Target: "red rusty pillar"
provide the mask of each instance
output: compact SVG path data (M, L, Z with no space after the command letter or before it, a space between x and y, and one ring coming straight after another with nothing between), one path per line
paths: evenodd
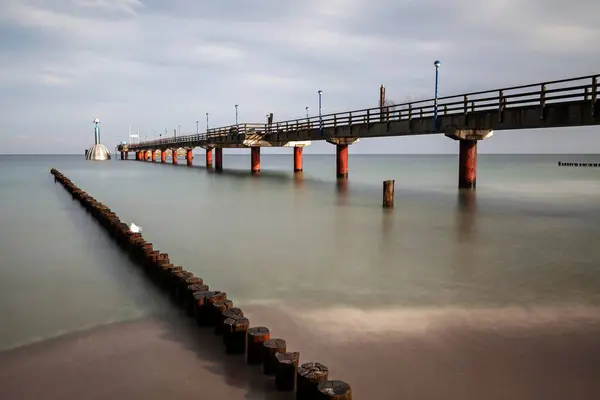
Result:
M348 178L348 158L349 150L347 144L336 144L336 151L337 155L336 160L337 178Z
M136 151L136 160L140 161L139 160L141 159L141 155L139 151Z
M216 149L215 147L216 169L216 170L221 171L223 168L223 148L217 147Z
M251 172L254 173L260 172L260 147L251 147Z
M303 170L303 147L294 147L294 172L299 172Z
M207 148L206 151L206 167L208 168L212 168L213 164L213 155L212 148Z
M164 150L161 149L161 163L166 163L166 158L167 154L166 153L166 149Z
M178 158L177 149L172 149L172 164L175 164L175 166L178 162Z
M143 161L147 161L148 159L148 153L147 151L143 151L142 153Z
M125 154L125 158L126 160L129 159L129 151L126 151Z
M186 160L187 166L192 166L193 154L192 149L187 149L186 156Z
M477 140L459 140L459 188L464 189L475 189L476 185L477 155Z
M156 152L157 151L153 150L151 152L151 159L154 164L156 161Z

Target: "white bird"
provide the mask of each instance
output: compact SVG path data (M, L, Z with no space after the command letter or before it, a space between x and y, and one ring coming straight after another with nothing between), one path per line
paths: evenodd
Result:
M142 232L142 227L140 227L136 225L132 222L129 227L131 232L135 233L139 233Z

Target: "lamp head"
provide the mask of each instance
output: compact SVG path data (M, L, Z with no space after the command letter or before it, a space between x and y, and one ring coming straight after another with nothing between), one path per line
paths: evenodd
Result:
M434 66L437 68L439 68L441 64L442 63L438 60L437 59L434 63Z

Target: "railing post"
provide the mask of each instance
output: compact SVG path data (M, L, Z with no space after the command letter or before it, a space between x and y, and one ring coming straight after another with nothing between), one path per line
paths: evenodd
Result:
M544 111L546 103L546 85L544 84L541 85L540 98L540 119L542 120L545 118Z
M504 103L504 94L502 90L500 90L499 93L498 112L499 114L498 113L499 122L501 122L503 121Z
M591 98L591 115L594 116L595 114L595 107L597 100L597 95L598 79L597 75L592 78L592 84L591 93L592 91Z
M412 103L409 103L408 108L408 120L411 121L412 121Z
M420 118L422 119L423 117L423 107L421 107L419 113Z
M337 114L334 114L334 128L337 128Z
M447 113L447 105L444 105L444 114L446 117Z
M370 110L367 110L366 118L367 130L369 130L370 118Z
M475 101L471 101L471 112L474 112L475 110Z

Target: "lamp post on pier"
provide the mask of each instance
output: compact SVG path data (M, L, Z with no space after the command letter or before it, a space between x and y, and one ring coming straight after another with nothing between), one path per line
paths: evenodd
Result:
M305 108L306 116L307 120L309 117L309 107L307 106Z
M199 134L199 125L198 127L199 122L197 119L196 124L197 129L196 130L196 134Z
M438 128L437 118L438 114L438 91L439 73L439 69L441 64L439 60L434 61L435 71L435 87L434 108L434 125L436 132Z
M208 133L209 125L209 114L207 111L206 116L206 129Z
M235 133L239 133L239 129L238 114L238 107L239 107L237 103L235 106L236 113L235 117L236 125L236 130L237 132Z
M318 90L319 102L318 101L319 111L319 126L320 136L324 135L323 134L323 130L322 111L322 90Z

